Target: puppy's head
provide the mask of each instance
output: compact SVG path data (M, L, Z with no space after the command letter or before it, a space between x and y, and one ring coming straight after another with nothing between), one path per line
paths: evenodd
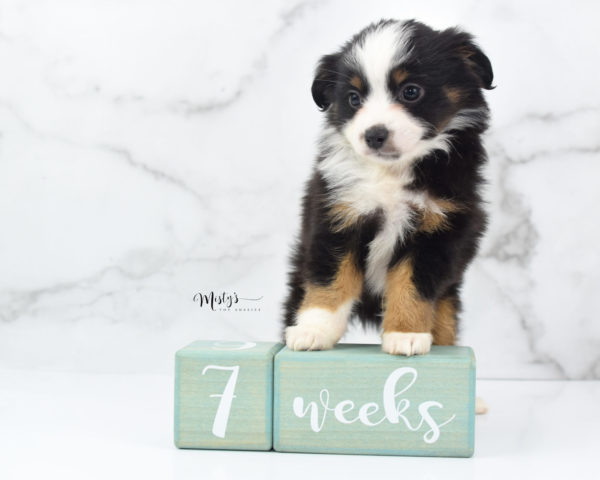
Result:
M493 72L490 61L473 41L472 36L457 29L437 31L415 21L383 21L368 27L355 36L336 53L321 57L312 86L313 99L320 108L327 111L328 122L339 131L359 156L383 162L390 162L417 157L441 145L450 131L465 128L484 128L487 109L481 89L492 89Z

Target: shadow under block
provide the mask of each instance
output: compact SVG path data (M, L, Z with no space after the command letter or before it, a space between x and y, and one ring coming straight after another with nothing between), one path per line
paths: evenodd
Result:
M273 356L283 345L271 342L229 342L197 341L176 352L175 361L175 419L174 423L175 445L180 448L255 450L270 450L272 446Z
M433 346L430 354L408 357L391 355L381 352L380 345L361 345L339 344L331 351L294 352L285 347L275 356L274 429L274 449L283 452L295 452L470 457L474 451L475 380L475 359L471 347Z

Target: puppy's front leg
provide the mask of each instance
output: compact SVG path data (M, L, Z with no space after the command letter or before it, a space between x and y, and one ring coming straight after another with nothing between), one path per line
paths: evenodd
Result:
M383 323L382 350L388 353L404 355L424 354L429 352L432 344L432 330L434 322L434 306L433 302L423 299L418 292L413 280L413 265L410 257L401 260L389 270L386 279L386 285L384 301L385 310Z
M348 319L354 303L361 293L363 278L355 263L354 255L348 253L340 260L335 277L331 283L325 286L312 283L305 284L305 295L297 313L295 325L286 328L285 336L287 346L294 350L317 350L330 349L340 340L346 329Z

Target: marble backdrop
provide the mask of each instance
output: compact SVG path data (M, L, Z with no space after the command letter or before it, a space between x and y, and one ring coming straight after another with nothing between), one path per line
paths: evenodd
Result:
M173 350L197 338L267 340L278 338L288 250L297 231L300 196L313 160L321 117L309 94L313 69L319 56L331 51L367 23L384 17L417 18L438 28L460 25L475 34L494 65L497 89L487 93L494 117L487 142L490 153L488 198L492 221L480 255L467 274L461 343L475 347L480 378L600 378L600 232L597 209L600 204L600 124L598 3L579 1L558 9L547 2L499 1L270 1L0 0L0 364L18 368L99 371L171 371ZM214 292L238 297L231 310L201 305L196 294ZM377 333L352 328L346 341L377 342Z

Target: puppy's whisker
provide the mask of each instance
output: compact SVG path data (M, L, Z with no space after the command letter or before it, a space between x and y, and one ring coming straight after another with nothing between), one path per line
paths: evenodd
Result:
M340 76L348 79L352 79L352 75L345 74L341 72L338 71L325 68L320 68L320 71L331 73L333 73Z
M315 78L314 82L327 84L334 85L338 85L343 87L354 88L356 87L354 87L347 82L334 80L316 79Z

